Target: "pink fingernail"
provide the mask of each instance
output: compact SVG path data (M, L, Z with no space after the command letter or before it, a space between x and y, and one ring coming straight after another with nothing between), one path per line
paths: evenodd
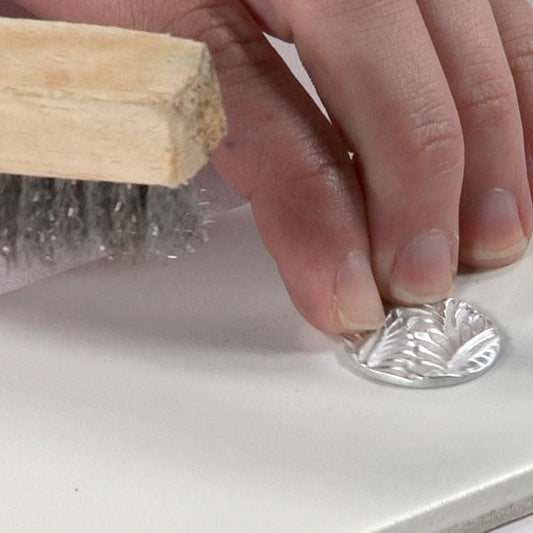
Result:
M435 302L448 296L453 286L453 275L454 267L451 260L451 242L449 237L442 231L435 229L424 234L417 236L401 249L397 255L392 276L390 282L390 289L391 297L399 303L412 305Z
M374 281L372 271L366 255L358 252L350 252L343 259L337 273L335 292L335 306L339 320L346 332L373 330L379 328L384 322L385 316L380 296Z
M527 247L528 242L524 233L515 196L511 193L500 189L492 189L474 201L463 210L461 224L461 260L469 265L489 267L507 264L521 256Z

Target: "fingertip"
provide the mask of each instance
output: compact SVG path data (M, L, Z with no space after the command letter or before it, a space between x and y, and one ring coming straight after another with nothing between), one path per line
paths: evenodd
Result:
M374 330L382 326L385 320L385 314L379 293L373 277L369 261L365 253L357 251L351 251L345 255L340 264L337 272L333 299L333 303L339 325L343 333Z
M513 263L523 255L528 245L528 239L515 195L510 192L499 189L493 189L470 202L462 211L461 220L461 239L460 258L462 263L473 267L490 268L503 266Z
M366 252L355 249L339 254L334 245L330 250L324 250L324 254L316 257L316 249L309 245L306 255L301 249L298 257L285 251L276 258L279 271L291 300L298 312L315 328L327 334L336 335L374 330L382 326L385 320L385 314L381 298L375 282ZM334 258L338 256L340 259L337 263ZM314 256L314 260L308 260Z
M455 262L452 258L452 242L446 232L437 229L433 229L411 239L407 244L400 248L396 256L389 285L389 292L392 302L408 305L417 305L436 302L445 298L449 295L453 287L453 279L455 271Z

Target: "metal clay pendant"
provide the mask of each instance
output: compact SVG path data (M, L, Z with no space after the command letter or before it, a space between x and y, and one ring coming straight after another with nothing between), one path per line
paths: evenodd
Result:
M501 339L499 332L491 320L466 302L450 298L438 303L419 307L398 307L390 311L382 328L374 332L344 336L346 350L355 366L355 370L373 379L405 387L429 388L453 385L474 379L489 369L496 361L500 351Z

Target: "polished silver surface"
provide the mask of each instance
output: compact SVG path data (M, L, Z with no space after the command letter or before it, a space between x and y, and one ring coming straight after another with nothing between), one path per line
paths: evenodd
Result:
M390 311L382 328L374 332L344 336L346 350L357 371L376 380L407 387L428 388L452 385L474 379L489 369L495 362L500 352L501 338L497 329L489 318L466 302L450 298L436 304L413 307L398 307Z

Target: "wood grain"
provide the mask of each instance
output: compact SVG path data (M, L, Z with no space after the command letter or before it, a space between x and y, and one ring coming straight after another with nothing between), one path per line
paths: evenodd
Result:
M115 28L70 23L0 18L0 172L24 175L135 183L176 187L185 182L205 165L227 130L218 83L211 58L204 43L158 34Z

